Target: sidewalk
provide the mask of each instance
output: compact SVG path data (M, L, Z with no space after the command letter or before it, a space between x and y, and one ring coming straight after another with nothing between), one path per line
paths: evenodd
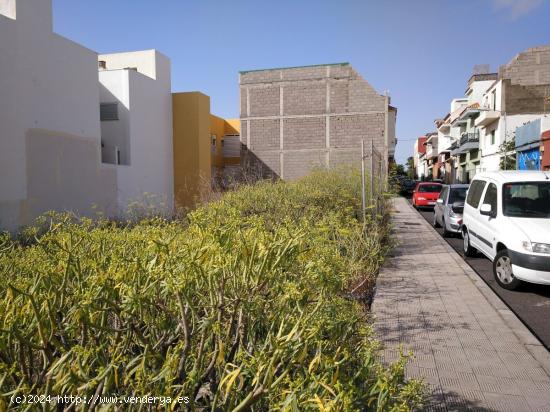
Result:
M375 330L384 347L383 357L386 362L397 360L400 344L406 350L412 350L415 356L406 368L407 377L423 378L433 391L427 411L460 411L467 410L519 412L523 411L550 412L550 354L531 333L483 281L417 212L401 197L393 200L394 212L393 219L395 234L399 244L387 260L379 275L372 311L375 317Z

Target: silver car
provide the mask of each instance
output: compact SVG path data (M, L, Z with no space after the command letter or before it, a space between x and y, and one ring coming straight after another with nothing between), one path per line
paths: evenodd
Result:
M449 185L444 185L434 207L433 226L436 227L443 227L443 236L447 236L453 233L460 233L460 229L462 224L462 215L464 208L464 203L469 185L465 184L453 184Z

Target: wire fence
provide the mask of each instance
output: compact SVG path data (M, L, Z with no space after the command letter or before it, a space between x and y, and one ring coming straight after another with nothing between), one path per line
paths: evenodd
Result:
M363 220L366 221L366 216L369 211L373 215L382 213L384 205L384 193L387 192L387 177L386 166L384 158L380 152L374 148L374 144L371 140L369 145L365 145L365 140L361 140L361 165L362 187L362 204Z

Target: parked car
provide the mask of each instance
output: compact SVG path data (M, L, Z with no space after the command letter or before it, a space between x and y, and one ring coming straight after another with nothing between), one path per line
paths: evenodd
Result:
M496 282L503 288L511 290L516 289L523 281L533 283L550 285L550 172L524 171L511 171L476 174L470 186L464 207L462 232L464 254L471 257L477 250L489 258L493 263L493 271Z
M403 196L411 196L416 186L417 182L411 179L405 179L400 182L400 191Z
M418 182L413 192L412 199L413 207L417 208L426 207L433 207L435 204L443 185L439 183L425 182Z
M453 184L449 185L444 185L441 191L434 207L433 227L443 227L443 236L445 237L453 233L461 233L462 217L466 195L469 185L465 184Z

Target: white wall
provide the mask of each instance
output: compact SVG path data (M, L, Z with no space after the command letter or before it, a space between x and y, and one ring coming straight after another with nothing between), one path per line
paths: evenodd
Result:
M166 57L153 50L104 56L99 60L108 60L108 66L116 70L98 73L98 54L52 32L51 0L0 0L0 228L12 231L29 224L39 215L49 210L68 211L92 217L100 213L111 217L126 208L128 202L152 195L168 214L173 207L172 102L171 95L170 62ZM128 155L127 166L104 165L101 160L101 134L112 143L121 144ZM119 112L123 121L116 123L100 122L100 101L110 102L114 99L120 102ZM138 71L124 70L124 67L137 67Z
M494 80L484 80L480 81L473 81L469 88L471 92L468 96L468 106L475 103L479 103L481 107L484 97L484 95L487 90L494 82Z
M516 128L530 121L541 117L541 114L529 114L525 115L516 115L506 116L506 119L502 116L497 120L485 128L480 128L480 149L482 154L480 164L481 171L495 171L499 170L500 155L498 154L499 146L505 142L505 131L506 129L507 142L514 138ZM490 133L494 130L495 132L495 143L491 145L490 137Z
M172 136L172 108L170 63L168 58L153 50L98 56L99 60L106 61L107 70L100 72L99 76L102 89L101 96L102 102L112 102L113 98L119 101L119 121L101 121L103 137L106 144L112 145L123 140L112 138L127 130L129 138L128 145L119 144L130 152L121 157L130 161L118 166L118 201L120 212L126 212L129 204L138 208L149 207L169 213L173 211L173 159ZM125 67L132 67L138 70L125 69Z
M92 214L92 204L101 190L100 153L99 97L96 53L57 35L52 32L51 0L0 0L0 9L10 16L0 15L0 142L0 228L14 230L22 225L29 224L36 215L52 208L59 210L72 209L81 214ZM63 185L58 186L54 193L61 198L56 207L47 190L33 191L37 186L33 180L42 178L57 183L69 179L80 180L78 165L83 170L94 171L86 174L85 182L89 187L76 185L70 190L65 190ZM85 152L88 156L75 164L77 168L69 177L61 176L62 165L72 163L77 154ZM29 161L40 145L53 149L44 154L40 164ZM43 173L49 173L52 179L47 178Z

